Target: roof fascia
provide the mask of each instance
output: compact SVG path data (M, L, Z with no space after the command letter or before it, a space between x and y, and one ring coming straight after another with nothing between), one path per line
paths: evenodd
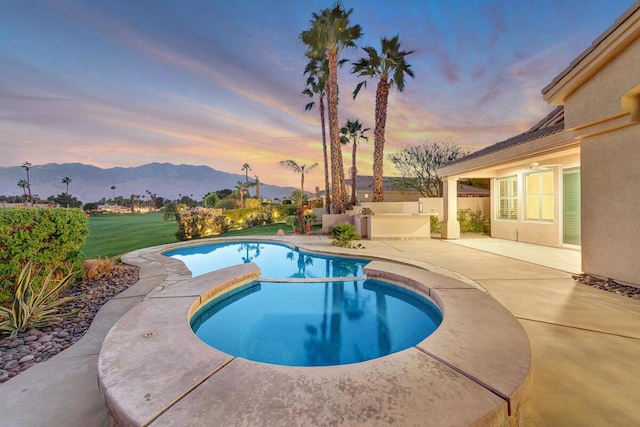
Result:
M634 40L640 36L640 0L639 0L617 19L613 25L603 33L564 70L553 79L551 83L542 89L543 98L548 104L559 105L564 103L565 98L573 92Z

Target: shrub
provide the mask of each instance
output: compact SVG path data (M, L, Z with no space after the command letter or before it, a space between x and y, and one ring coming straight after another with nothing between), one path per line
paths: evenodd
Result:
M274 213L274 218L277 222L279 218L285 218L290 215L295 215L296 213L296 206L289 204L285 204L281 205L273 206L272 209Z
M273 211L269 208L262 208L258 212L250 214L244 221L244 227L247 228L256 226L269 224L273 223Z
M87 217L81 209L72 209L56 208L50 209L28 208L0 208L0 267L0 303L11 299L12 291L24 265L29 261L40 267L44 277L52 271L57 279L72 273L74 278L80 278L82 274L81 265L83 258L80 248L84 243L89 232L87 224ZM33 280L43 280L39 277Z
M244 198L245 208L259 208L263 205L262 204L261 200L253 198Z
M333 238L332 245L342 247L350 248L354 248L353 240L359 240L360 236L356 232L354 226L346 222L342 222L337 224L330 229L331 234Z
M239 202L232 198L227 198L219 201L215 206L215 208L227 210L235 209L239 203Z
M479 209L473 211L469 209L458 210L458 220L460 224L460 231L465 232L482 233L487 231L490 227L490 221L489 217L482 215L482 211Z
M77 312L60 313L58 308L78 297L70 297L58 298L58 294L62 289L73 281L74 272L69 273L56 283L53 278L54 270L50 271L43 280L38 280L39 272L33 273L32 262L28 261L19 275L16 285L12 303L10 307L0 307L0 332L9 333L12 337L31 328L37 328L54 324L63 318L77 314Z
M430 231L433 233L440 233L441 231L441 222L437 215L431 215L430 218Z
M211 192L206 195L203 200L204 206L209 208L216 207L216 205L220 202L220 198L219 197L215 192Z
M84 280L92 280L104 276L108 274L113 270L115 263L114 261L108 258L98 258L96 259L92 259L86 260L82 263L82 267L84 271Z
M229 222L228 218L220 213L221 210L205 208L195 208L190 211L177 214L178 229L176 236L178 240L187 240L196 239L219 234L229 230Z

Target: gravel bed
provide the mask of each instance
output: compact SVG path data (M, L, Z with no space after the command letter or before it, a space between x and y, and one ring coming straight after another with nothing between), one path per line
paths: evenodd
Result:
M138 281L138 267L125 264L117 264L109 274L96 279L83 281L64 291L63 295L82 296L65 306L64 311L79 311L77 315L62 320L58 324L40 329L31 329L12 338L6 337L0 339L0 383L5 382L34 365L49 359L78 341L87 331L99 309L113 297Z
M606 279L593 276L584 273L579 275L574 275L573 278L580 283L589 286L638 300L640 300L640 287L625 285L618 283L611 279Z

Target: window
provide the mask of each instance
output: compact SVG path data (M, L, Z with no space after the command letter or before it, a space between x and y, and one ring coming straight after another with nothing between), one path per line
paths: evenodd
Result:
M518 187L517 176L513 176L511 177L501 178L496 180L496 185L498 193L497 200L498 205L496 210L497 212L497 219L506 220L517 220L518 202Z
M526 200L525 219L535 221L553 221L554 217L554 204L553 181L553 171L543 171L529 174L525 176L525 188Z

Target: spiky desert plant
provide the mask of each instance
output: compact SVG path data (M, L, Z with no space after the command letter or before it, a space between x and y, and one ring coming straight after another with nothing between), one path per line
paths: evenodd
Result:
M0 332L8 332L12 337L31 328L37 328L53 324L64 318L78 314L75 312L59 313L60 307L78 297L71 296L58 298L59 292L65 287L70 284L76 272L69 273L57 282L54 278L54 271L50 272L38 286L38 280L39 270L34 273L32 261L29 261L22 270L17 282L12 304L8 307L0 307Z
M353 240L359 240L360 236L357 234L353 225L349 223L345 222L341 222L332 227L330 231L333 238L332 245L341 247L350 248L354 248Z

